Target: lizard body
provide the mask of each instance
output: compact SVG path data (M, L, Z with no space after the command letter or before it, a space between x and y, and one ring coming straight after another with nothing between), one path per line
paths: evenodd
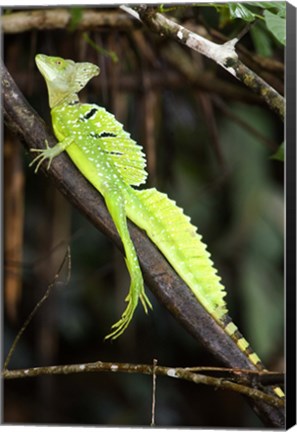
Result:
M121 238L125 252L125 259L131 280L130 290L126 299L128 304L120 320L112 326L112 332L106 337L115 339L126 329L140 300L146 313L151 305L145 293L143 279L136 252L127 227L127 217L146 232L180 276L187 284L202 305L245 354L258 370L265 369L259 358L228 316L226 303L224 299L226 293L205 245L190 220L176 204L165 195L154 189L138 190L133 187L145 182L147 175L145 168L146 163L142 148L135 143L117 120L103 108L93 104L80 104L77 94L93 76L99 75L99 67L89 63L77 63L57 57L50 57L39 54L36 58L36 63L47 84L54 132L59 142L52 149L46 144L46 150L32 149L40 153L31 163L37 162L36 172L42 162L48 159L48 167L53 158L65 150L79 170L102 195ZM280 397L285 396L280 388L274 388L275 393Z

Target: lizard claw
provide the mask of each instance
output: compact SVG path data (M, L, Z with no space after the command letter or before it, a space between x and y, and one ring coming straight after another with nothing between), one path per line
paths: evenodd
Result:
M45 142L46 148L44 149L31 148L30 151L31 152L41 153L33 159L29 165L29 166L33 166L36 162L38 162L34 171L34 173L37 173L39 168L43 161L44 161L49 158L47 169L49 169L53 158L56 154L57 153L53 150L54 148L49 147L48 142L46 139Z
M115 339L121 335L126 329L130 323L132 319L139 300L139 298L147 315L148 309L152 309L152 306L149 300L144 291L143 283L141 277L140 281L136 281L132 282L129 292L125 300L128 304L121 317L119 321L112 325L112 332L105 337L105 339ZM137 284L139 289L137 289Z

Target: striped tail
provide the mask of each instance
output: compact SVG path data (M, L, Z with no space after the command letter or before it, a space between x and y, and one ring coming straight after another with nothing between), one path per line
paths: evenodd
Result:
M248 342L239 331L236 325L232 322L231 318L226 314L221 321L221 326L222 324L224 330L236 344L238 347L245 355L256 368L257 370L261 371L265 371L267 370L262 362L258 356L253 350ZM286 396L280 387L273 387L273 391L278 397L283 398Z

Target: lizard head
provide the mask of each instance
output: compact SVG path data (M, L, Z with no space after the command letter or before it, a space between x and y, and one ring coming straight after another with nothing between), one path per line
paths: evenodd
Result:
M35 58L36 63L39 70L46 82L49 95L49 103L51 108L70 99L75 98L76 94L87 84L90 79L99 74L100 70L99 67L91 63L83 62L76 63L71 60L67 60L60 57L55 57L38 54Z

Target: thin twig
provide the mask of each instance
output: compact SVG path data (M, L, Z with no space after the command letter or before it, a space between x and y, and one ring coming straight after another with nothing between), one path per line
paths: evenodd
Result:
M152 411L151 422L151 426L154 427L155 425L155 415L156 397L156 373L157 359L154 359L153 362L153 379L152 398Z
M12 344L4 363L3 369L6 370L13 354L20 339L26 329L37 312L49 296L52 289L55 285L59 277L61 271L64 266L67 258L68 260L68 270L66 280L63 284L67 285L69 281L71 272L71 260L70 247L68 246L65 254L57 273L56 273L52 282L48 286L47 290L43 296L36 305L25 321L23 325L19 331Z
M245 385L235 383L223 378L218 378L202 375L197 373L191 372L185 368L175 368L155 365L143 364L114 363L97 361L92 363L65 365L44 367L39 367L15 370L10 371L5 369L2 373L3 379L16 379L49 375L65 375L86 372L102 372L125 373L152 375L160 375L192 382L196 384L201 384L211 386L217 389L234 391L249 397L254 400L262 401L274 407L280 408L284 406L284 400L274 396L269 395L257 389L249 387Z
M270 385L279 384L283 385L285 378L284 373L265 370L252 370L236 368L209 367L208 367L200 366L202 367L189 367L185 369L192 372L198 372L202 373L207 372L217 372L221 374L227 374L232 375L232 379L239 383L244 381L246 384L247 378L251 382L257 382L266 385Z

